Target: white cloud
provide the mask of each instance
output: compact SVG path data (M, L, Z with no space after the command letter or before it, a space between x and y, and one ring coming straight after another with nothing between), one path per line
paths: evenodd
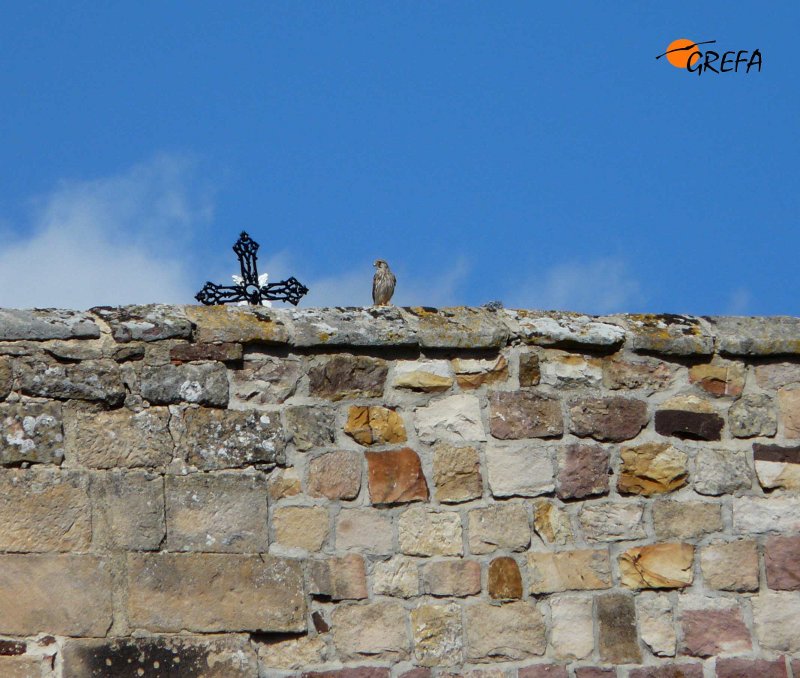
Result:
M35 199L31 223L26 225L30 236L23 238L4 234L0 251L0 307L57 307L82 309L97 305L163 302L185 303L192 300L194 291L185 266L185 244L199 226L208 222L212 214L211 201L192 186L192 162L184 158L161 156L118 176L90 181L62 182L52 193ZM178 256L166 255L170 250Z
M749 311L751 305L752 297L750 292L747 288L741 287L732 292L728 302L726 313L730 315L746 315Z
M569 262L554 266L517 288L504 302L507 307L539 309L550 309L598 314L617 312L630 312L634 306L642 303L643 297L640 284L628 270L624 261L612 258L604 258L585 262Z

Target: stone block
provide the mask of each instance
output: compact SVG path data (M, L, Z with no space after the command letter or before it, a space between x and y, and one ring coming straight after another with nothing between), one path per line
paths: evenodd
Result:
M706 588L728 591L757 591L759 584L759 571L757 545L755 541L749 540L740 540L731 542L711 544L702 548L700 556L700 564Z
M570 431L580 437L591 437L599 441L621 442L635 437L648 422L647 404L641 400L616 396L602 398L582 398L570 403L569 410L571 424Z
M484 360L480 359L456 359L452 360L453 369L456 375L456 381L462 390L475 389L485 385L489 386L504 382L509 378L508 363L504 355L500 355L495 359Z
M521 387L529 387L538 385L541 379L540 360L537 353L529 352L520 353L519 360L519 381Z
M747 456L744 451L728 449L709 449L705 448L698 451L695 462L694 490L700 494L716 496L724 494L729 494L750 489L752 485L752 473L747 461Z
M0 355L0 400L4 400L10 393L13 387L13 380L14 378L12 364L9 358Z
M566 666L560 664L538 663L518 669L518 678L568 678L568 672Z
M333 641L339 657L343 661L364 659L399 662L409 657L410 643L406 630L406 611L399 602L387 601L380 601L361 604L344 604L335 608L332 613L332 627Z
M19 341L24 340L41 341L57 339L96 339L100 337L100 330L90 313L70 310L44 309L0 309L0 341Z
M38 678L43 675L45 670L49 672L50 665L52 660L48 657L34 656L0 656L0 674L5 678Z
M644 443L640 445L621 447L621 463L618 481L618 491L622 494L633 494L649 496L671 492L686 484L688 475L687 463L688 459L686 454L667 443Z
M463 551L461 518L458 513L443 511L425 507L412 507L402 513L398 521L398 532L400 549L402 553L409 555L429 556L440 555L461 555Z
M452 387L454 379L451 367L448 361L440 360L433 360L429 361L397 361L394 365L392 387L428 393L445 391Z
M489 487L494 497L507 497L516 496L531 497L553 492L555 488L554 471L550 451L547 447L536 447L523 443L489 443L485 451Z
M324 407L290 406L284 410L284 418L288 440L294 443L297 449L304 452L316 447L324 447L332 445L335 439L335 432L334 428L335 414L332 408Z
M500 503L490 505L486 507L470 510L468 516L468 526L469 548L472 554L483 554L492 553L497 550L523 551L529 546L531 539L531 534L528 516L524 505L517 503Z
M111 360L89 360L74 364L65 364L31 357L17 359L14 363L15 382L19 391L24 395L61 400L79 400L101 402L111 407L120 406L126 395L121 376L119 365Z
M719 441L724 424L724 420L717 413L662 409L655 413L655 428L657 433L664 436L671 436L683 439L711 441Z
M789 355L798 353L798 322L796 318L783 316L759 317L724 316L708 318L717 333L717 349L720 353L739 356Z
M585 667L575 667L575 678L616 678L617 672L615 668Z
M225 343L213 344L206 343L202 344L178 344L171 347L169 354L170 360L175 363L202 361L237 362L243 360L243 349L241 344L235 343Z
M481 602L465 607L464 612L467 642L467 662L480 662L517 661L534 656L543 655L546 649L546 631L545 622L539 610L531 601L518 601L499 606L488 603Z
M0 554L0 634L15 636L31 636L43 633L73 636L104 636L112 624L112 591L109 564L101 558L85 555L63 554Z
M303 669L325 663L328 657L327 646L322 636L303 635L295 637L285 637L279 636L273 640L269 639L267 643L260 643L258 649L258 657L262 668L290 670Z
M559 449L558 454L558 464L557 495L563 499L580 499L591 496L607 494L609 489L609 452L598 445L571 444Z
M681 614L682 641L681 654L705 658L721 654L740 654L749 652L752 648L750 633L745 624L741 610L736 602L718 602L719 599L712 604L705 603L700 609L684 609Z
M599 358L553 350L544 351L543 359L540 365L541 383L559 389L579 387L583 386L596 387L600 385L602 378L602 362Z
M518 328L516 335L523 343L544 346L558 346L566 348L576 348L591 347L602 350L611 350L621 345L625 338L625 330L617 325L597 320L591 317L575 313L547 312L524 310L508 310L505 314L516 322Z
M369 451L365 453L368 469L368 478L370 499L373 504L378 505L404 503L415 501L426 501L428 497L428 486L417 453L409 448L404 448L397 450L377 452Z
M101 469L132 468L152 468L163 469L173 458L173 440L169 431L169 410L164 407L151 407L136 413L126 408L99 412L65 408L64 419L66 454L71 464Z
M671 314L631 314L623 317L628 329L626 346L638 352L685 356L694 355L711 355L714 351L714 338L711 328L700 318Z
M599 656L603 662L618 664L640 663L642 659L638 643L634 601L633 596L623 593L610 593L596 597L598 632L598 644Z
M628 678L703 678L704 675L702 663L694 662L683 662L679 663L667 663L639 668L632 669L628 674Z
M414 653L417 662L423 666L452 666L462 663L463 641L463 631L461 617L461 610L456 603L437 605L421 605L411 611L411 625L414 642Z
M682 588L690 585L694 579L692 570L694 551L694 547L684 543L660 543L628 549L619 556L620 582L623 586L635 589L658 588Z
M373 554L390 554L393 549L393 533L392 520L390 516L378 510L369 508L341 509L336 517L335 536L336 550L351 550L362 551Z
M444 442L459 444L467 442L482 441L486 440L486 435L483 426L479 400L476 396L467 394L458 394L431 401L427 406L416 408L415 413L416 428L420 441L425 443Z
M336 401L344 399L382 397L388 372L387 364L384 360L363 356L356 356L348 354L339 354L334 356L324 358L309 369L309 392L311 396Z
M671 382L673 370L668 364L655 358L645 357L630 358L617 356L603 361L603 381L605 386L612 390L631 390L640 389L649 394L661 389L666 389Z
M776 407L773 399L764 394L748 394L735 401L728 411L728 422L731 433L734 437L745 438L760 436L771 437L777 433L777 422Z
M740 534L763 534L773 532L788 534L800 532L800 496L773 496L768 498L754 497L745 497L737 498L733 503L733 531Z
M417 323L419 345L424 348L498 348L506 346L509 336L509 330L501 315L483 308L455 307L434 309L418 307L402 308L401 313L412 323Z
M580 509L579 522L584 535L587 541L594 542L624 541L645 538L643 505L626 501L617 501L609 500L601 502L584 504Z
M189 339L192 334L192 325L181 307L169 305L155 304L151 305L136 305L117 307L96 307L90 310L109 325L114 340L121 343L136 341L150 342L171 339Z
M490 428L492 436L499 439L515 439L560 437L563 433L563 418L559 400L551 396L531 391L502 392L498 391L490 394L489 398L490 410Z
M178 404L183 402L214 407L226 407L229 399L229 388L226 368L223 363L215 362L169 365L143 366L141 378L141 395L152 404Z
M91 510L88 477L84 474L72 471L60 471L49 468L36 467L32 469L2 469L0 473L0 551L31 552L70 551L88 551L91 541Z
M800 652L800 625L796 622L800 616L800 593L784 591L763 593L751 599L755 632L762 650L795 653Z
M402 417L396 411L380 406L350 406L344 429L345 433L361 445L367 446L405 442L407 438L406 432Z
M569 516L565 510L559 507L553 502L543 499L533 501L533 524L535 532L545 544L564 545L575 541Z
M390 669L380 667L371 666L367 667L355 667L340 669L320 671L304 672L300 674L301 678L390 678Z
M476 561L459 559L429 562L422 566L422 573L423 593L435 596L445 596L462 597L479 594L481 590L481 570L480 563Z
M255 464L282 464L284 460L284 448L283 431L277 414L251 410L245 411L218 410L205 408L187 410L184 415L185 430L178 443L178 453L191 464L204 471L243 467Z
M346 600L357 600L367 598L366 573L364 558L358 554L349 554L345 556L329 558L322 560L313 560L309 562L309 591L312 595L321 596L335 601Z
M734 397L740 396L743 390L746 372L743 364L716 358L710 363L693 365L689 370L689 381L711 395L717 397L729 396Z
M639 594L636 598L636 606L641 638L653 654L657 656L675 656L677 639L673 618L673 607L669 597L665 594L646 591Z
M708 502L678 501L657 501L652 506L652 513L654 529L657 538L663 540L675 539L680 540L697 539L706 535L723 531L721 508L719 504Z
M404 598L409 598L419 595L419 579L416 561L411 558L403 556L396 556L386 561L374 563L372 574L372 590L375 595L383 595Z
M565 595L550 596L551 624L550 643L553 657L563 660L580 660L590 656L594 648L594 630L592 610L593 602L591 598Z
M92 501L93 544L96 549L158 550L165 536L164 503L164 480L161 476L141 471L112 471L105 473L97 473L92 476L90 493Z
M755 366L756 383L763 389L768 390L776 390L784 387L790 384L800 384L800 363L781 361L783 362L771 362L760 364Z
M309 496L327 498L333 500L339 499L350 500L358 496L361 486L361 474L362 456L356 452L340 450L323 454L309 461L306 486Z
M778 489L796 490L800 489L800 446L790 446L768 445L756 443L753 446L755 468L757 477L762 488L769 490Z
M62 653L63 667L63 678L82 678L106 676L117 678L169 678L178 674L214 678L254 678L258 672L258 662L247 636L238 635L210 636L181 635L161 637L90 639L69 639L65 642Z
M273 501L298 495L301 491L301 483L297 470L293 467L282 469L280 468L272 469L267 478L269 499Z
M60 464L64 458L65 448L62 420L62 407L60 403L46 403L25 402L0 405L0 465L16 465L24 462L31 463Z
M321 550L328 537L329 529L329 518L327 509L319 506L284 506L273 509L272 526L274 537L274 542L283 547L298 549L314 552Z
M716 660L716 678L788 678L785 659L782 657L775 660L739 658L720 658ZM797 675L797 669L793 670Z
M459 447L450 445L446 443L439 443L433 449L433 480L435 488L435 496L438 501L445 503L455 503L467 501L480 497L483 491L483 486L478 452L474 447L468 446Z
M767 585L770 589L793 591L800 591L800 536L769 536L766 541L764 547L764 557Z
M166 549L172 551L194 551L246 553L266 552L268 544L267 483L264 476L238 472L219 472L166 477L166 510L167 532Z
M299 561L280 558L265 554L252 555L199 553L185 554L155 553L130 553L128 557L128 620L131 626L157 632L177 632L184 630L207 633L220 632L252 631L297 633L306 631L306 612L302 567Z
M244 403L250 406L271 405L282 403L295 394L298 383L303 373L300 359L296 356L277 357L266 354L248 354L241 369L234 369L229 371L231 378L231 400Z
M610 588L612 584L609 554L606 549L581 549L556 552L529 552L527 556L528 574L531 594L555 593L572 590L589 590Z
M245 306L202 306L195 305L184 307L187 318L194 324L194 340L199 343L221 343L230 342L247 344L251 343L284 344L290 342L291 336L281 312L261 307Z
M800 386L781 388L777 394L778 406L781 420L783 424L784 435L788 438L800 438Z
M489 563L487 578L487 587L490 598L497 600L513 600L522 599L524 592L520 570L516 560L510 557L499 557L494 559Z

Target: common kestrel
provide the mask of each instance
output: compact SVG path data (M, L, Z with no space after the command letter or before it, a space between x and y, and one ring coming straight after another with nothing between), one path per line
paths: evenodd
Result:
M372 294L374 305L381 306L388 305L394 292L396 283L396 277L391 271L386 261L379 259L374 262L374 265L377 269L373 279Z

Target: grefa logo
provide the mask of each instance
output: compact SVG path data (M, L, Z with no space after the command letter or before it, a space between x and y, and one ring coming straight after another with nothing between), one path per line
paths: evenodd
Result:
M698 42L685 38L681 38L671 42L666 51L655 57L657 60L665 56L670 64L676 67L699 75L710 72L717 74L722 74L731 72L749 74L751 69L761 73L762 63L762 56L759 49L750 50L726 51L721 54L717 51L709 49L703 51L700 46L717 43L716 39Z

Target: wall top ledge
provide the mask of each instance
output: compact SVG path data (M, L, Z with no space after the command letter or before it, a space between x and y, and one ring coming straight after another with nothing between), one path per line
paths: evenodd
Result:
M536 345L612 353L624 347L636 352L680 356L707 356L716 353L733 356L761 356L800 355L800 318L784 316L762 317L704 317L667 314L627 314L591 316L568 312L456 307L435 309L422 307L372 307L273 309L240 306L148 305L140 306L98 307L85 311L53 309L0 309L0 341L37 341L83 339L97 339L108 333L118 343L183 339L200 343L274 344L300 348L327 347L380 347L490 349L514 345Z

